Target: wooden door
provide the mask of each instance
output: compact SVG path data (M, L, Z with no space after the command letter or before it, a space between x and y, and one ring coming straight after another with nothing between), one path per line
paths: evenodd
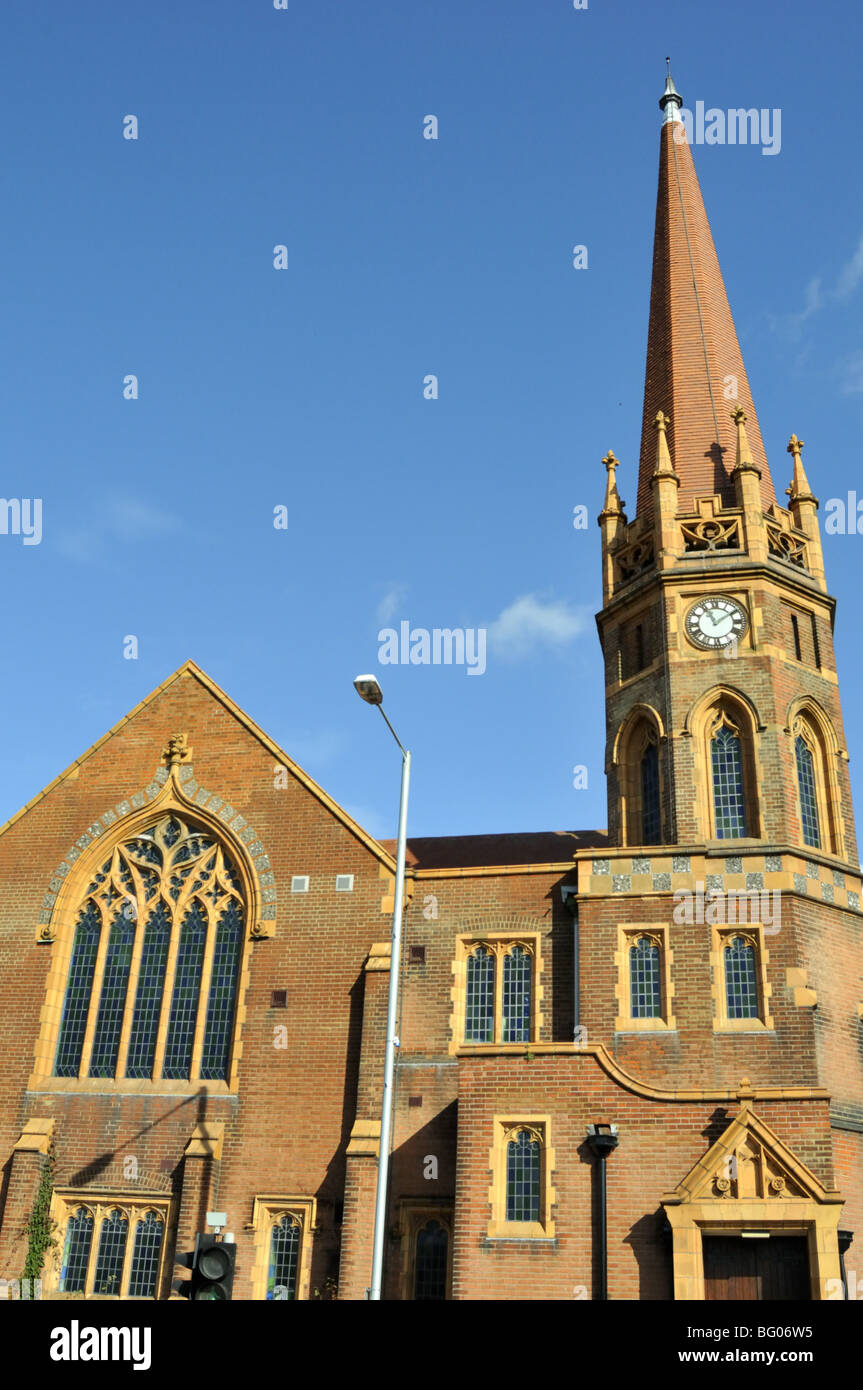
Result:
M785 1301L807 1301L811 1298L807 1242L804 1237L771 1236L767 1239L748 1239L740 1237L702 1237L706 1300Z

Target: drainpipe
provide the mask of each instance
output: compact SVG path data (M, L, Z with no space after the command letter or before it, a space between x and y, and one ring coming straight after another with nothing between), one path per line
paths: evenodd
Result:
M846 1230L839 1230L837 1233L839 1256L841 1278L843 1289L843 1297L846 1302L849 1298L847 1276L844 1257L853 1240L854 1233ZM855 1297L859 1297L858 1296L855 1288Z
M587 1133L587 1145L596 1158L598 1221L599 1287L598 1299L602 1301L608 1301L607 1209L606 1158L618 1146L617 1126L610 1124L590 1124Z
M562 902L572 917L573 921L573 1035L575 1043L584 1042L580 1028L580 972L579 939L578 904L575 885L563 885L561 890Z

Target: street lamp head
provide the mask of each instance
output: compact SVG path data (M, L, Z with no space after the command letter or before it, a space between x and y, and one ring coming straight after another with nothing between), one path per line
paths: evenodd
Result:
M368 704L380 706L383 698L380 686L375 676L368 674L358 676L354 681L354 686L361 698Z

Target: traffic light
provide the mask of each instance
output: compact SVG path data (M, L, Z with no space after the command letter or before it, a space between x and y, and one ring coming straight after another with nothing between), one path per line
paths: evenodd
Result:
M198 1234L191 1283L190 1300L226 1301L231 1300L236 1258L236 1244L220 1241L212 1234Z

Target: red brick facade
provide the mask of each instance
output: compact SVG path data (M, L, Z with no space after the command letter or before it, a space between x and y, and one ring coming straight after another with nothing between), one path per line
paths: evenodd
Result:
M395 846L373 841L192 663L187 663L0 831L0 1154L0 1278L21 1276L29 1245L26 1227L48 1166L58 1238L42 1270L46 1297L127 1295L134 1256L113 1276L96 1250L102 1222L116 1209L135 1231L148 1211L164 1232L155 1297L178 1296L190 1274L181 1261L213 1210L224 1211L238 1248L234 1297L260 1300L290 1276L270 1261L279 1230L299 1229L292 1291L300 1298L364 1299L370 1282L387 997L393 967L401 987L384 1297L396 1300L445 1292L455 1299L597 1299L634 1300L704 1298L712 1239L790 1236L807 1243L805 1278L815 1299L841 1297L839 1254L851 1232L850 1270L863 1243L863 918L848 768L817 519L795 439L791 506L777 507L689 151L673 145L668 125L663 136L645 418L670 410L673 424L644 437L637 518L626 521L611 475L601 522L606 601L599 616L607 703L608 830L410 840L402 960L389 961ZM233 868L213 897L233 885L245 908L226 1066L200 1064L217 988L200 992L188 1066L131 1076L121 1065L130 1044L132 985L104 927L90 978L123 981L112 1062L89 1063L103 1005L86 995L77 1058L58 1075L58 1038L70 1015L69 974L85 901L121 843L142 843L157 825L219 845ZM681 258L687 218L717 398L724 373L736 372L748 416L722 417L722 478L704 458L712 437L707 386L693 367L695 311ZM741 751L737 834L722 832L711 740L726 726ZM690 640L691 611L719 595L744 616L739 646L728 652ZM71 1214L93 1214L95 1244L76 1275L64 1242ZM488 972L482 1028L471 1039L467 981ZM810 757L819 843L804 823L800 759ZM147 872L127 889L137 903L134 962L143 960ZM642 948L652 963L651 1006L642 1010L632 972ZM737 950L752 976L737 1014L728 963ZM607 1264L600 1236L600 1145L607 1144ZM724 917L739 892L760 895L740 930ZM648 835L649 767L656 756L659 831ZM514 1187L518 1146L531 1156L523 1208ZM166 984L154 1057L161 1057L172 1004ZM173 928L164 979L180 968L180 927ZM199 968L216 976L213 918Z

